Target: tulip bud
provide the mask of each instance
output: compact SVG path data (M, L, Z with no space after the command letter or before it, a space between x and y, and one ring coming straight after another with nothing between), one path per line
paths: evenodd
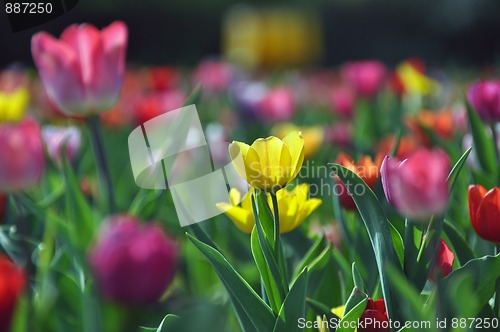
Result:
M389 323L384 300L381 299L374 301L370 298L368 298L367 305L360 319L360 328L358 328L358 332L390 332Z
M12 192L24 190L35 185L41 179L45 166L43 147L39 126L35 121L28 119L18 123L6 123L0 124L0 192Z
M355 97L354 93L351 89L344 87L334 89L331 95L330 101L332 110L336 113L343 117L348 118L352 118L353 114L353 110L355 102Z
M90 264L104 297L127 305L142 305L151 304L159 300L172 280L176 271L177 247L175 243L167 237L157 225L151 224L142 224L137 220L131 217L120 215L116 215L108 219L103 226L96 242L89 255Z
M86 24L68 26L58 40L45 32L41 32L34 35L31 42L32 54L41 78L50 99L54 101L64 114L70 116L87 116L104 112L110 110L116 102L120 92L124 76L125 66L125 52L127 41L127 29L124 23L117 21L100 31L92 25Z
M12 317L15 311L16 304L19 297L23 291L25 284L26 278L22 270L15 265L4 255L0 255L0 331L8 331L11 323Z
M78 128L73 126L64 128L47 125L42 128L42 136L46 146L50 159L60 166L62 162L62 157L61 150L65 144L65 152L66 156L70 161L75 156L79 149L81 144L81 134Z
M479 81L472 84L468 87L467 94L467 99L470 104L475 110L483 121L488 122L495 122L500 121L500 80L495 80L493 81Z
M436 274L436 272L442 277L445 277L451 273L453 265L454 259L454 254L446 244L442 237L439 242L433 267L429 275L429 280L434 282L434 277ZM439 272L434 270L437 268Z
M384 81L386 74L386 69L383 63L376 61L360 61L356 62L351 62L347 63L342 67L341 72L342 77L355 89L358 94L365 98L370 99L380 90Z
M480 185L471 185L468 190L469 210L471 223L476 233L482 238L488 241L496 243L500 243L500 188L495 187L488 191Z
M450 162L448 157L444 151L440 150L430 150L421 148L414 153L408 158L402 161L396 161L386 155L381 167L381 174L383 187L386 197L390 204L394 207L402 214L412 219L421 220L428 218L433 215L444 213L447 206L449 192L447 179L450 169Z

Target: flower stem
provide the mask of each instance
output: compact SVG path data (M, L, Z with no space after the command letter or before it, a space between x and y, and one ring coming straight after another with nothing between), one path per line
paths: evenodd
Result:
M274 221L274 239L275 247L276 257L278 257L279 246L280 232L280 228L279 211L278 206L277 197L276 193L271 193L272 203L273 207Z
M86 118L86 123L88 127L93 151L99 175L99 183L102 190L107 198L107 204L108 208L111 213L115 212L115 203L112 182L103 142L100 119L97 115Z

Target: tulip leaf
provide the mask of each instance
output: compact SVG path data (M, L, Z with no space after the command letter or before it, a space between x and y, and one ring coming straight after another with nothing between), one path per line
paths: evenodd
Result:
M402 237L398 230L395 228L391 222L388 222L390 228L392 239L397 256L402 267L404 264L404 257L405 249Z
M480 308L488 302L495 292L496 281L500 278L500 254L493 256L486 256L471 260L463 266L451 272L447 277L442 280L442 289L450 289L452 285L457 283L457 280L463 278L463 276L472 276L471 286L472 284L472 293L476 295L477 303L478 307Z
M368 297L367 294L355 286L352 291L345 305L344 311L344 315L351 310L357 305Z
M352 272L353 280L355 287L364 292L364 288L365 289L363 280L356 266L356 264L357 263L353 262L352 267Z
M176 315L172 314L167 314L163 319L162 321L156 330L156 332L167 332L168 329L171 324L179 319L180 318Z
M196 104L200 99L202 95L203 91L203 87L201 83L199 84L196 85L196 86L188 96L183 106L188 106L194 104Z
M307 266L311 264L321 253L325 248L326 246L326 242L323 235L315 241L311 247L304 256L297 266L295 270L295 273L292 279L293 280L295 280L303 269Z
M444 226L444 231L450 242L455 252L457 260L461 265L465 265L469 261L475 258L476 256L474 252L467 242L462 236L456 228L446 219L443 228Z
M498 175L498 168L496 158L495 146L492 140L488 135L484 125L478 115L466 101L469 124L473 139L473 143L479 163L482 169L487 173L494 176L496 178Z
M278 266L271 253L268 245L264 238L259 222L257 222L251 233L251 250L258 269L260 273L269 301L274 312L278 313L285 297L283 287L281 287L281 278Z
M267 331L271 330L275 323L275 318L270 307L260 298L250 286L234 269L219 251L198 240L188 233L188 237L193 243L208 259L215 269L229 294L240 323L245 331Z
M347 168L337 164L330 164L331 167L344 184L348 183L352 184L346 186L356 205L362 218L369 235L372 246L374 251L377 264L384 298L389 318L395 321L400 319L399 309L396 303L397 298L397 294L393 288L389 279L385 272L385 267L388 265L398 266L401 270L401 265L393 243L392 236L389 223L384 213L376 196L368 185L358 176ZM363 194L359 194L359 187L363 188Z
M308 278L308 272L306 267L295 281L286 297L280 310L273 331L276 332L286 332L301 331L298 323L299 319L305 317L305 301Z
M447 178L447 181L449 185L449 191L451 192L454 186L460 172L462 168L472 149L470 146L462 155L459 159L455 164L449 174Z
M349 312L345 313L338 325L336 332L351 332L355 331L357 324L363 313L366 307L368 299L366 297L354 306Z
M340 321L340 318L333 313L330 308L329 308L325 305L324 304L309 298L306 298L306 302L313 310L317 315L322 316L326 316L328 320L329 321L333 319L334 320Z

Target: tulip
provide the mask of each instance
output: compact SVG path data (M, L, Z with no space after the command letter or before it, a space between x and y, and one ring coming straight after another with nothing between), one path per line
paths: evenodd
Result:
M476 233L482 238L488 241L496 243L500 243L500 188L496 187L493 188L488 191L481 185L471 185L468 190L469 210L471 223Z
M438 272L441 277L446 277L451 273L453 265L454 259L454 254L446 244L444 240L441 238L438 246L434 263L433 267L429 275L429 280L434 282L434 277L436 273L435 269L437 268L439 272Z
M350 124L346 123L340 123L340 122L326 128L325 133L325 140L330 143L336 146L349 147L352 143L352 129Z
M24 272L14 264L4 255L0 255L0 331L9 331L10 324L14 313L17 301L24 289L26 281L26 278Z
M355 103L355 97L354 93L351 89L344 87L333 89L330 100L332 110L336 113L343 117L348 118L352 118L353 114L353 110Z
M37 123L29 118L17 124L9 123L0 124L0 192L14 192L23 190L31 187L38 183L42 176L45 166L43 146L39 127Z
M322 202L321 200L316 198L308 199L308 193L309 189L307 184L301 184L296 186L291 190L282 190L277 192L277 197L280 225L280 233L286 233L291 231L298 227ZM227 215L240 230L246 233L251 233L254 226L255 222L252 210L251 197L253 190L249 191L242 200L240 192L233 187L230 191L230 204L226 203L218 203L217 207ZM271 199L268 199L271 210L274 211ZM241 200L241 206L237 205Z
M491 81L479 81L472 84L468 87L467 94L467 99L469 103L475 110L483 121L488 122L495 122L500 121L500 80L493 80Z
M180 74L178 70L172 67L154 67L149 70L149 74L150 84L154 91L163 91L175 88L179 84L180 78Z
M452 138L455 130L454 126L453 115L451 111L445 110L437 112L433 112L425 110L421 110L415 117L409 118L406 120L407 127L415 133L425 145L430 145L431 140L424 128L429 130L436 134L440 137L448 140Z
M200 63L194 71L193 76L193 82L197 84L201 83L206 91L210 94L219 93L223 92L228 88L232 78L232 70L229 64L221 61L208 60Z
M275 193L293 180L299 172L304 159L304 140L300 132L294 131L286 135L282 140L276 137L272 136L255 140L251 146L241 142L233 141L229 146L229 152L234 166L239 175L244 179L254 188L263 190L268 192Z
M0 122L11 121L15 122L20 121L23 117L29 102L29 95L28 91L24 88L19 88L15 91L10 93L0 91Z
M173 241L166 237L160 228L154 224L147 224L141 225L138 220L127 216L116 215L106 220L95 244L91 250L89 256L90 265L93 271L102 294L109 299L127 305L147 305L158 301L172 280L176 271L177 247Z
M384 81L386 74L386 69L383 63L376 61L360 61L356 62L351 62L347 63L342 67L341 72L342 77L355 89L358 94L365 98L370 99L380 90Z
M370 298L368 298L367 304L363 313L360 319L360 328L358 328L358 332L390 332L389 323L384 300L381 299L374 301Z
M276 87L270 90L259 103L257 109L257 114L262 120L271 122L286 121L292 117L295 111L295 99L293 93L290 88L282 86L280 87Z
M411 59L399 64L393 77L393 84L395 89L399 94L408 93L419 95L438 94L441 89L440 83L425 75L425 66L419 59Z
M7 203L7 197L4 195L0 193L0 225L3 221L4 215L6 211Z
M34 35L31 42L32 54L39 73L48 95L66 116L74 115L85 116L101 113L110 110L117 100L121 89L125 68L125 53L127 41L127 29L124 23L117 21L100 31L90 24L72 25L65 29L59 40L45 32L41 32Z
M383 187L386 197L390 204L394 207L402 214L412 219L419 220L425 219L435 214L440 214L444 212L447 206L449 192L447 179L450 169L450 162L448 157L444 151L440 150L430 150L421 148L414 153L408 158L402 161L395 160L387 155L383 161L381 168L381 175Z
M47 125L42 128L42 136L46 146L49 157L59 166L62 164L62 152L61 150L65 144L65 153L69 161L72 160L80 148L81 142L81 134L78 128L74 126L66 127L58 127Z
M400 159L406 159L419 148L419 142L412 136L400 136L399 144L396 151L395 156ZM377 155L381 155L384 156L389 154L392 150L396 141L396 137L393 135L390 136L383 139L379 142L377 151Z
M344 153L340 153L336 161L339 164L345 167L359 176L371 188L373 188L379 176L379 169L370 156L362 156L356 164L349 156ZM348 191L346 187L342 182L336 175L335 179L340 188L338 192L339 196L339 200L342 206L347 209L355 211L357 209L354 201Z

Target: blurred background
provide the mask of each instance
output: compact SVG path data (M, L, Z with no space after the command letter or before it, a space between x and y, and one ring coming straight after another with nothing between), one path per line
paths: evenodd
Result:
M281 66L309 65L334 66L348 60L375 58L391 65L410 57L419 57L430 65L447 66L485 66L497 63L500 55L500 2L496 0L426 0L416 1L382 0L376 1L362 0L266 1L260 0L243 2L234 0L177 0L163 1L145 0L141 1L123 0L80 0L79 4L67 14L43 25L17 33L11 33L7 18L2 11L0 22L0 38L3 46L0 55L0 66L5 67L16 62L32 65L29 45L32 34L40 30L46 30L58 36L66 26L72 23L90 22L101 28L116 19L123 19L129 27L130 39L127 58L130 62L140 64L194 65L207 56L224 55L232 60L248 66L274 66L273 57L280 57L280 51L291 56L289 63L281 62ZM251 44L255 40L264 45L266 37L272 47ZM246 50L241 50L241 44L248 46ZM293 51L302 48L302 53Z

